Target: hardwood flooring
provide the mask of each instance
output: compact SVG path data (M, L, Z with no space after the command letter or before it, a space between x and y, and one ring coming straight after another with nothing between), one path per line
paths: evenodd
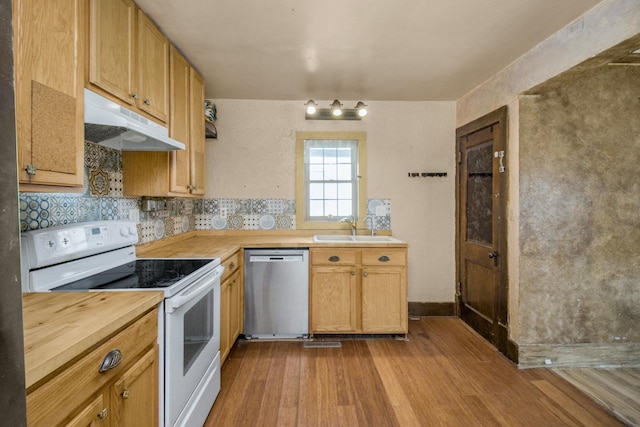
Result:
M609 426L622 425L587 396L549 370L543 369L519 370L459 319L451 317L429 317L410 322L409 340L379 339L341 340L342 348L304 348L302 342L237 342L222 370L222 389L204 426L444 426Z
M597 368L583 368L559 369L554 372L574 385L602 406L607 408L626 424L634 426L640 426L640 368L633 368L626 367L613 369Z

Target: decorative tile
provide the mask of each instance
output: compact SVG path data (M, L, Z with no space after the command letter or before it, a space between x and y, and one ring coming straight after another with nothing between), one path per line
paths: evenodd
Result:
M189 216L188 220L189 226L188 230L182 230L185 231L191 231L196 229L195 219L195 215L189 215Z
M118 171L122 171L121 151L100 146L103 151L101 158L100 168L105 170L114 172Z
M242 229L247 230L255 230L260 229L260 215L250 214L248 215L243 215L243 220L244 218Z
M169 217L164 220L164 224L165 236L168 237L172 236L177 233L175 231L174 221L174 217Z
M67 196L56 196L58 195L50 197L50 213L52 222L56 225L64 225L78 222L80 215L80 206L82 202L82 198Z
M183 199L183 210L181 214L182 215L192 215L194 211L194 200L192 199Z
M204 213L203 210L204 203L204 199L197 199L193 201L193 214L200 214Z
M155 221L151 220L147 221L140 222L141 227L140 234L140 239L141 243L146 243L150 242L154 240L154 229Z
M283 213L283 209L284 203L282 199L266 199L266 209L265 214L275 215Z
M118 216L119 211L118 210L118 199L114 198L101 198L100 201L100 216L101 220L115 220L119 219Z
M244 227L244 219L242 215L238 214L233 214L228 216L228 228L231 229L243 229ZM214 220L215 222L215 218L214 216Z
M78 207L78 222L96 221L100 220L100 199L87 197L81 199Z
M204 199L203 202L203 212L201 213L210 214L219 214L219 200L217 199Z
M295 200L285 200L287 199L283 200L283 208L282 213L285 214L291 215L295 215Z
M218 208L220 209L224 208L227 209L227 214L232 214L236 213L236 204L235 199L218 199ZM217 212L210 212L213 213L219 213L219 211Z
M211 223L212 219L212 215L206 214L197 214L195 215L194 216L194 220L195 224L194 228L198 230L203 230L210 229L212 228Z
M118 197L123 198L123 176L121 171L119 172L108 172L109 180L109 188L108 193L109 197Z
M251 212L251 200L249 199L235 199L235 208L234 213L241 214L250 214Z
M266 214L268 206L267 201L266 199L255 199L251 200L251 213L254 214Z
M376 229L381 230L387 230L391 229L390 217L388 216L383 216L385 217L377 216L379 217L375 217L375 219Z
M259 228L262 229L274 229L276 224L275 217L272 215L261 215L259 219Z
M97 144L91 142L85 141L85 148L84 153L85 167L92 169L99 169L102 161L102 156L103 152Z
M89 171L89 183L90 195L98 197L105 196L109 196L109 186L110 182L109 178L109 174L106 170L99 169L93 170L93 169Z
M275 225L277 229L292 229L294 224L294 219L291 215L287 215L283 214L281 215L277 215L275 219Z

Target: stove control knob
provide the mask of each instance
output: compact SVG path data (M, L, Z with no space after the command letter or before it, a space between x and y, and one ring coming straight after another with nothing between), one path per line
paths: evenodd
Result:
M136 236L137 234L137 227L134 225L130 225L128 229L130 235L132 236Z
M126 238L129 233L129 231L127 227L123 227L121 228L120 229L120 235Z

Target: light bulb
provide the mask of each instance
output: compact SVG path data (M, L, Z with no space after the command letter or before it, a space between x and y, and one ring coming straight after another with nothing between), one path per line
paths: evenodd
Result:
M316 113L317 109L317 105L313 100L309 100L305 105L306 109L306 113L310 115L314 115Z
M332 113L334 116L338 116L342 115L342 108L341 110L342 105L336 98L331 105L331 109Z
M364 103L360 101L360 102L357 103L355 108L357 111L359 117L364 117L366 116L368 112Z

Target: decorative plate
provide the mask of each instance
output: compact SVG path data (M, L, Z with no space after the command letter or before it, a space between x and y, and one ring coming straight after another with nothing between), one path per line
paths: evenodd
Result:
M259 224L261 229L273 229L275 226L275 220L273 216L271 215L262 215L259 220Z
M154 227L154 233L155 239L160 239L164 237L165 233L165 231L164 220L160 219L155 222Z
M211 225L213 229L225 229L227 225L227 220L219 215L214 215L211 221Z
M189 229L189 218L188 216L184 216L182 220L182 232L187 232Z

